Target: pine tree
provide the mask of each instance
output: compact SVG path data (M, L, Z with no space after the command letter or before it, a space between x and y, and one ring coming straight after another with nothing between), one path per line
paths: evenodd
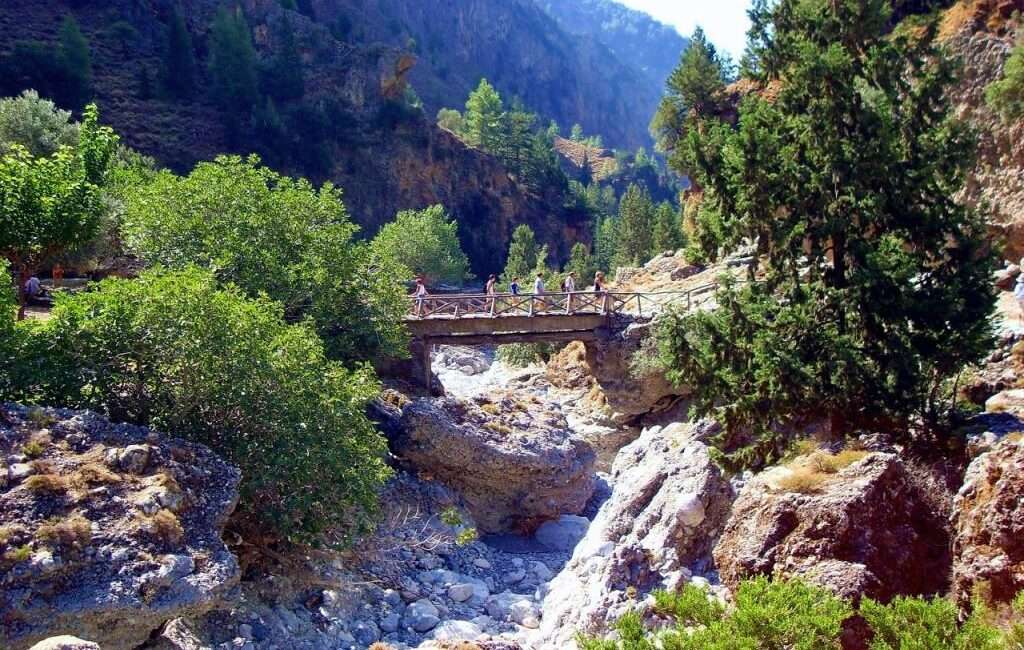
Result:
M256 55L248 25L240 8L236 7L234 11L222 8L217 12L211 28L210 43L210 69L213 82L213 94L222 108L232 114L242 112L247 113L259 99L256 64ZM237 115L228 115L229 124L237 123Z
M160 80L164 90L173 96L180 99L190 98L195 91L196 77L196 64L192 40L183 18L175 6L173 7L168 32L160 73Z
M536 115L525 110L519 103L513 106L512 110L503 115L501 133L499 137L500 145L499 156L510 171L520 176L527 170L536 119Z
M654 205L646 188L631 183L621 200L619 207L618 238L614 263L616 267L641 265L650 259L653 247Z
M66 77L64 94L68 102L75 107L80 107L88 101L92 93L92 67L89 44L82 33L76 19L69 13L64 19L60 28L58 58L62 69Z
M506 265L500 280L506 285L516 278L522 283L528 279L532 270L536 267L538 258L538 245L533 231L527 224L521 224L514 229L510 243Z
M723 105L723 91L730 72L727 62L719 56L713 44L708 41L702 30L698 27L691 38L690 44L682 55L680 61L666 82L666 92L651 123L651 129L660 150L670 154L670 161L674 161L676 166L687 167L688 161L678 157L677 149L684 138L689 115L710 116L720 111Z
M574 123L571 129L570 140L577 142L582 142L584 135L582 126L578 123Z
M653 253L658 253L677 250L684 247L686 243L683 234L682 225L679 218L679 213L669 202L662 202L658 207L656 212L653 235Z
M716 310L664 318L657 332L659 358L671 380L693 388L697 415L714 415L725 427L717 442L736 464L758 464L779 456L794 425L809 418L830 420L833 435L845 435L862 427L921 442L936 439L945 409L956 399L945 382L987 354L992 343L990 314L995 306L983 219L955 199L973 159L974 144L967 127L954 116L945 93L956 80L956 67L936 42L937 23L931 20L914 36L891 34L889 0L779 0L754 51L762 85L783 80L771 101L754 93L743 102L736 126L700 112L688 116L686 147L690 170L706 191L697 216L697 236L709 258L753 242L757 252L746 271L757 283L724 286L715 298Z
M501 98L495 89L485 79L481 79L477 89L471 92L467 101L464 114L465 128L465 141L470 145L494 153L499 149L502 118L504 110Z

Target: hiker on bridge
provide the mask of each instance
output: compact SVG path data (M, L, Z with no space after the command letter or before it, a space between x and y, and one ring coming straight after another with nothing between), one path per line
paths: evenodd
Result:
M572 294L576 291L575 282L575 272L570 271L562 282L562 291L567 294L566 307L566 313L569 314L573 312L572 303Z
M545 292L545 287L542 273L538 272L533 287L533 294L536 296L543 296ZM539 302L536 307L537 308L531 310L531 316L535 312L543 311L545 304L544 298L539 298Z
M488 279L485 285L485 291L486 295L491 296L496 295L496 290L497 278L495 274L491 274Z
M421 317L427 315L424 311L425 302L428 295L428 293L423 279L418 277L415 282L416 283L414 295L416 299L416 316Z
M520 294L519 278L515 276L509 286L511 295L516 296Z

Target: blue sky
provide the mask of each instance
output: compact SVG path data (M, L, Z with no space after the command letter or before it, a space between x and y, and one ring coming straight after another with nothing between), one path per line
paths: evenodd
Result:
M690 35L696 26L700 25L716 47L729 53L737 61L744 48L746 31L749 25L746 13L750 0L617 0L623 4L645 12L662 22L675 26L684 37Z

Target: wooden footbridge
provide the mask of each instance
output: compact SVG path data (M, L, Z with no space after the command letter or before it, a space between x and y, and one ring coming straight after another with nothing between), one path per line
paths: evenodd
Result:
M651 317L671 304L691 310L716 288L711 284L684 291L639 293L609 292L581 292L516 295L442 294L410 299L410 311L404 321L413 337L434 344L468 345L592 340L617 324Z

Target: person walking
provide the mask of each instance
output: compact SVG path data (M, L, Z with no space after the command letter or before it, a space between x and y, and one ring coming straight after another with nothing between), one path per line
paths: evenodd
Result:
M533 287L533 295L539 297L544 295L545 289L543 277L542 273L537 273ZM531 316L535 312L543 311L544 307L544 298L535 298L535 308L531 310Z
M511 295L516 296L520 295L520 291L519 278L517 277L512 280L509 286L510 291Z
M491 274L488 279L485 285L485 294L491 296L495 295L496 291L497 278L495 274Z
M1024 322L1024 272L1017 276L1017 281L1013 293L1019 307L1018 318L1020 322Z
M572 313L573 309L572 304L572 294L576 291L575 282L575 273L570 271L567 275L563 282L563 292L567 294L566 299L566 313Z
M595 273L594 284L594 290L598 295L601 302L601 309L602 313L607 313L608 300L606 284L604 273L601 270Z
M416 278L416 286L414 295L416 299L416 316L421 317L425 316L424 310L425 306L425 300L428 294L425 284L422 278Z

